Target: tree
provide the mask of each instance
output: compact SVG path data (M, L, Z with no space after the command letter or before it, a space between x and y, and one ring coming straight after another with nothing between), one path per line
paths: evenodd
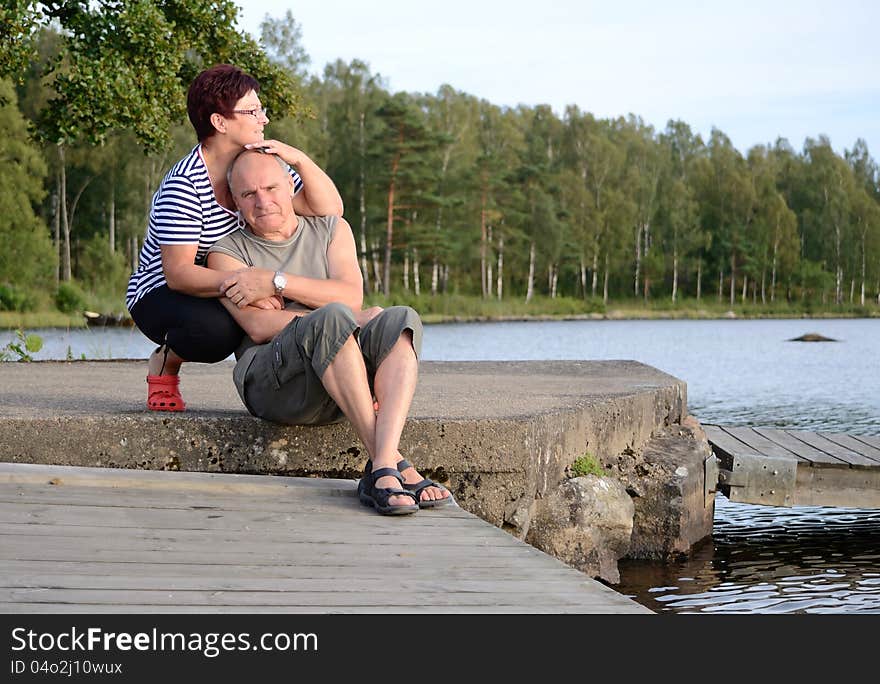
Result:
M306 77L306 68L311 60L302 45L302 27L295 19L289 8L282 19L275 19L266 14L260 25L261 43L266 51L270 61L280 66L298 83L303 83Z
M372 150L376 165L376 175L383 180L387 191L386 197L387 217L384 256L383 294L390 296L392 252L394 245L394 227L396 215L399 211L426 208L433 200L427 197L428 169L426 153L435 148L438 142L437 136L427 128L420 112L410 96L404 93L399 93L386 99L376 113L383 126L373 141Z
M238 9L231 0L136 0L128 3L115 0L68 0L60 2L17 2L11 13L11 33L17 37L33 35L39 25L57 21L65 38L62 51L50 68L55 95L47 104L36 121L41 139L56 144L70 144L79 140L95 144L102 142L111 130L131 130L146 149L155 151L168 145L170 125L184 117L184 90L206 63L232 62L251 72L262 84L268 106L281 114L294 111L298 100L288 74L273 64L251 38L234 30ZM20 52L5 48L0 54L0 74L19 75L22 62Z
M828 139L821 136L818 140L808 139L805 144L805 155L809 161L809 173L813 189L813 207L821 236L820 241L831 253L834 264L835 302L840 305L843 294L842 290L844 275L844 245L850 225L850 198L853 193L854 178L851 170L844 160L835 154Z
M0 108L0 127L5 132L0 138L0 284L22 293L26 290L51 290L55 260L46 225L36 214L34 209L45 195L42 182L47 170L37 147L28 139L26 123L17 107L17 99L11 83L7 80L0 80L0 101L5 102Z
M733 307L736 289L737 275L742 275L744 289L747 282L745 273L738 271L750 258L748 234L752 219L755 195L748 169L742 156L733 146L728 137L717 129L713 129L707 148L708 156L697 158L692 169L694 185L701 208L700 214L704 229L715 237L712 243L715 261L719 271L719 301L722 296L725 264L730 264L729 304Z

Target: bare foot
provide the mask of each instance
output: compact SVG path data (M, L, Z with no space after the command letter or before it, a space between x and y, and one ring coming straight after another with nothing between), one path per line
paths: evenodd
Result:
M450 493L447 489L434 486L430 486L423 489L420 493L420 501L438 501L449 497ZM406 484L412 485L420 482L424 479L413 466L411 466L401 471Z
M376 489L401 489L402 485L398 479L392 476L383 476L376 480L375 485ZM406 495L391 495L388 500L388 506L411 506L415 503L413 497ZM394 466L374 466L373 471L385 467L396 467Z

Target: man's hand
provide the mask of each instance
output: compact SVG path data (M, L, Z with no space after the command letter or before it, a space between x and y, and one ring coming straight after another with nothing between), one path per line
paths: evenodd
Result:
M224 293L229 300L241 309L262 300L267 300L275 295L273 280L274 272L264 269L260 269L251 267L237 272L232 276L223 281L220 286L220 291ZM266 308L264 305L259 308Z
M364 326L371 320L380 314L383 310L383 307L375 306L368 309L359 311L360 312L355 313L355 317L357 325L362 328Z
M279 295L272 295L274 296L264 299L257 300L251 305L257 308L267 310L281 310L285 308L284 298Z

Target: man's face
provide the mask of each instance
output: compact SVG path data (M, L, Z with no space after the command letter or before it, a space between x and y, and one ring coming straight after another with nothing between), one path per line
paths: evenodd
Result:
M289 174L284 171L273 156L255 152L245 154L236 162L232 172L230 186L234 200L244 219L252 228L254 233L261 236L269 236L296 226L295 215L292 205L293 182Z

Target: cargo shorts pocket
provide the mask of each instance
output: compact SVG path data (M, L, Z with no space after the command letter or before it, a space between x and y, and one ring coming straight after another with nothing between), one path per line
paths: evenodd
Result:
M271 365L274 388L277 390L297 376L303 374L305 365L300 352L295 335L295 325L290 327L275 337L271 343L271 350L272 358Z

